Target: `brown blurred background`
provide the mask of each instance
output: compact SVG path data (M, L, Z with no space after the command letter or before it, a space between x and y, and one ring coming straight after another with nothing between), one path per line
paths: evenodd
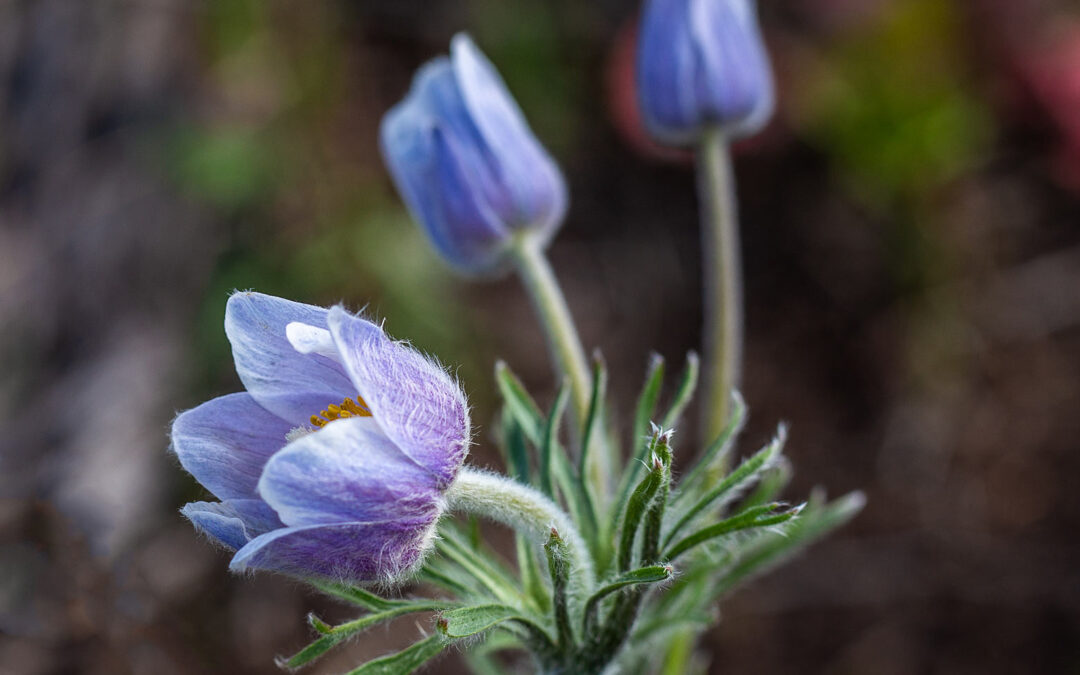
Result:
M298 2L247 0L0 0L0 674L64 673L273 673L272 657L305 644L307 610L340 621L351 611L278 577L230 577L226 555L198 538L176 509L204 493L166 452L168 424L176 411L239 387L221 324L228 290L253 288L310 302L364 305L388 320L389 329L459 368L483 433L473 461L492 465L493 362L502 355L546 403L552 386L535 321L514 279L472 285L454 277L436 260L394 193L377 151L378 119L405 91L415 67L445 49L453 32L467 29L498 65L539 135L564 167L573 194L570 215L551 253L588 346L605 350L619 409L627 410L653 348L675 363L699 343L700 305L697 215L691 163L642 143L626 92L634 4L612 0L390 0ZM722 606L723 621L703 643L717 673L1080 673L1080 200L1080 12L1068 0L764 0L763 19L780 83L780 111L766 133L738 148L749 327L744 392L753 412L742 452L765 440L779 419L792 424L793 499L820 483L835 494L863 488L870 504L854 523L789 566L742 589ZM339 673L416 635L417 621L408 619L372 633L309 671ZM430 672L460 672L453 656Z

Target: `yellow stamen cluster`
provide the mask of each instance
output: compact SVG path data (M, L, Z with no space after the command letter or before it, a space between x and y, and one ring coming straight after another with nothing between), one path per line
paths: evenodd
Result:
M345 398L340 405L331 404L317 415L311 415L310 420L311 424L317 427L321 427L336 419L342 419L352 417L368 417L372 416L367 404L362 397L358 396L355 403L352 398Z

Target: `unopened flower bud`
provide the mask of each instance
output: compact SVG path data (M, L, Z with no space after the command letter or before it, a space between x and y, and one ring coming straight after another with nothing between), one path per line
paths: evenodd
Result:
M567 201L565 182L557 165L536 138L496 70L467 35L454 36L449 58L439 57L420 69L406 98L387 113L382 122L380 136L382 150L400 194L442 257L458 270L470 274L489 274L505 267L507 250L513 238L526 231L545 242L561 224Z
M696 143L707 127L716 126L732 136L745 136L758 131L767 121L773 111L774 97L772 75L757 19L755 0L648 0L640 29L637 59L639 103L646 126L657 139L669 144L682 145Z

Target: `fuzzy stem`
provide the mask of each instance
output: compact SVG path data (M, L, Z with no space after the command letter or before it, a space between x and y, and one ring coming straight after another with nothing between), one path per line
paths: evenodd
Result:
M555 367L557 378L561 380L564 375L569 379L574 423L577 429L582 429L587 416L589 405L590 377L586 358L581 342L565 299L540 244L534 237L523 235L516 238L511 249L519 275L540 317Z
M519 482L494 474L463 467L446 492L448 509L482 516L503 524L516 531L524 531L542 546L550 536L554 527L566 546L571 568L570 578L574 596L582 602L588 597L594 583L594 571L592 561L585 543L569 516L552 501L541 493Z
M704 337L705 391L702 426L705 436L701 441L707 444L717 437L728 420L731 393L738 385L741 360L743 318L740 249L735 183L728 138L718 127L706 131L698 150L698 187L702 210L702 234L705 317Z

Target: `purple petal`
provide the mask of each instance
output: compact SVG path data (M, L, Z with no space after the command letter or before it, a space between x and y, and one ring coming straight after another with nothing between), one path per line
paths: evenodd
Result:
M461 388L439 365L408 346L393 341L375 324L352 315L339 306L330 310L328 323L346 369L386 435L410 458L433 473L438 479L439 488L443 488L451 482L468 452L470 425L466 400Z
M690 29L694 36L700 60L697 72L696 88L701 105L712 119L728 123L735 133L756 131L771 114L774 100L771 71L752 0L728 0L722 3L711 0L692 0L688 16Z
M686 19L686 0L652 0L647 3L641 25L637 57L637 83L640 105L644 120L653 134L667 142L680 144L688 142L696 137L703 121L694 88L696 55Z
M491 267L510 234L496 212L498 204L509 205L488 165L478 131L468 116L448 60L443 57L430 63L418 72L408 96L385 115L380 127L380 144L384 157L402 196L414 217L423 227L441 255L457 268L467 272Z
M246 392L219 397L181 414L174 421L171 434L171 447L186 470L219 499L256 497L255 489L267 459L286 444L285 436L292 427L289 423L264 409Z
M284 528L258 536L237 552L229 567L234 571L261 569L299 577L318 577L351 582L380 581L399 576L419 561L431 531L431 522L421 528L407 521L379 523L345 523Z
M258 485L259 494L289 526L300 526L339 523L406 520L425 526L439 516L441 494L430 472L406 456L383 433L373 418L351 418L331 422L319 430L298 439L273 456L267 464Z
M226 547L235 550L240 549L255 537L283 526L272 509L260 499L238 499L221 502L195 502L187 504L181 509L181 513L190 520L197 529Z
M560 224L567 206L566 186L558 166L535 137L524 116L496 69L465 33L454 36L451 45L451 60L461 97L489 155L489 161L494 163L499 182L512 197L512 213L502 213L504 221L511 226L535 228L550 233Z
M293 427L309 424L309 417L332 403L340 403L342 399L355 394L354 388L338 363L319 354L300 354L287 339L286 325L297 322L325 329L327 310L262 294L250 292L237 292L230 297L226 308L225 329L232 346L237 372L248 391L260 405L291 423Z

